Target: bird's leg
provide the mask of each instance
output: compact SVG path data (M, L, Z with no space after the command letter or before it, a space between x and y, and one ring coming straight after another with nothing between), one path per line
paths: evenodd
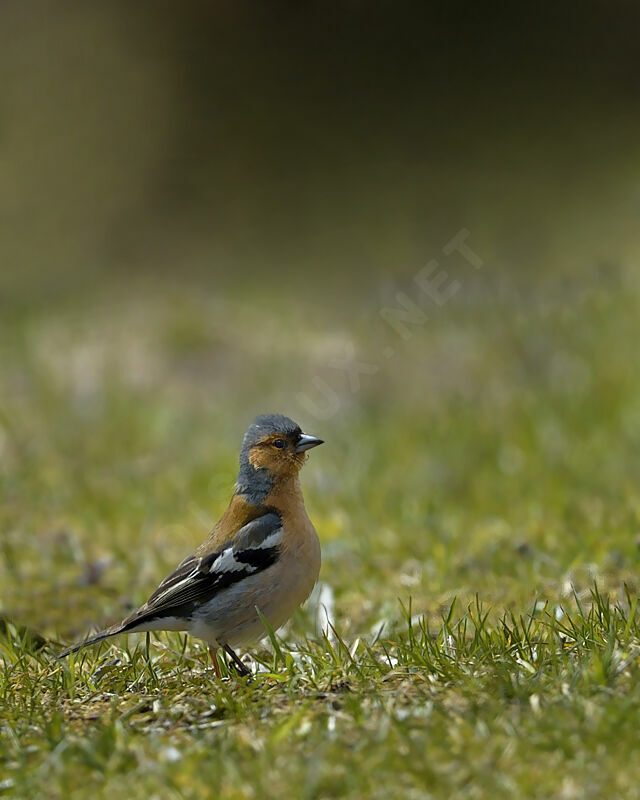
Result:
M217 648L215 648L210 645L208 649L212 663L214 669L218 680L222 679L220 668L217 658Z
M247 676L251 674L250 671L234 651L228 644L224 644L223 647L225 651L230 657L232 660L234 667L240 676Z

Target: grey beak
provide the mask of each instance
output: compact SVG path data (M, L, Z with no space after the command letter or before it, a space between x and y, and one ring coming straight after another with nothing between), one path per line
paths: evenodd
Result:
M301 434L301 435L296 446L296 452L303 452L324 443L324 440L305 434Z

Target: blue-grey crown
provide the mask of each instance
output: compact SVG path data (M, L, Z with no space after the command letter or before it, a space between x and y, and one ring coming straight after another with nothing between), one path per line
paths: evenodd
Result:
M300 426L288 417L280 414L265 414L257 417L248 429L243 438L241 453L241 460L244 452L248 457L249 450L259 441L270 434L281 433L285 435L300 434L302 433Z
M280 414L267 414L258 416L250 426L244 436L240 452L240 467L236 487L236 493L245 496L250 503L259 504L265 499L273 485L273 477L267 469L254 467L249 460L249 454L252 447L266 436L275 433L281 433L285 435L298 435L302 433L299 425L289 418Z

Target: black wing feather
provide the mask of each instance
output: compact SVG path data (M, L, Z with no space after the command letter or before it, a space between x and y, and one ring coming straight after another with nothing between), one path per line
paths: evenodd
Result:
M268 547L262 546L269 537L281 528L282 522L278 514L270 512L249 522L239 530L228 547L201 557L190 555L171 573L165 578L143 606L122 623L121 632L133 629L146 622L163 617L190 617L199 606L208 602L220 591L249 576L262 571L276 562L279 556L278 544ZM219 558L229 553L234 569L212 569Z

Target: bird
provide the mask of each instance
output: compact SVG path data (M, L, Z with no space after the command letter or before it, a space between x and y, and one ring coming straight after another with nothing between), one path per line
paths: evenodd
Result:
M298 474L308 457L309 450L325 442L321 439L304 433L299 425L281 413L257 416L244 435L240 451L238 475L229 505L204 542L166 577L143 605L123 620L62 651L58 659L119 634L154 631L185 631L207 644L216 675L222 678L217 656L220 647L224 650L241 676L250 672L234 650L267 635L264 619L277 631L309 596L318 578L321 564L320 543L315 529L306 512Z

